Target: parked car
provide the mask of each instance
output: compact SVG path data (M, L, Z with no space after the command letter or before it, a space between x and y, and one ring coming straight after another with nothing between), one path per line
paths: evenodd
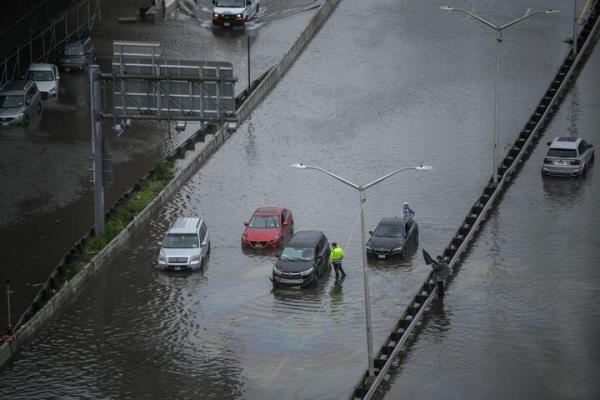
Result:
M255 249L278 248L285 244L293 236L294 224L292 213L289 209L283 208L267 207L263 207L255 210L250 220L244 222L245 228L242 234L241 241L242 247Z
M569 137L558 137L547 143L549 148L542 165L542 172L544 175L567 176L575 176L585 174L585 173L594 159L594 147L581 138Z
M303 287L311 285L318 286L319 279L329 273L330 268L329 259L330 250L328 241L323 232L317 231L299 231L294 234L288 245L284 248L278 260L274 266L271 278L274 286Z
M17 80L19 81L13 81L5 85L0 92L0 126L19 125L29 125L31 117L35 114L42 114L42 97L35 83L31 81Z
M203 269L207 258L210 253L210 241L208 229L203 219L198 217L178 217L171 226L163 241L160 243L161 247L158 259L158 269L171 270L177 271L184 270L196 270Z
M58 69L54 64L31 64L26 75L26 79L35 82L38 89L41 92L43 100L49 97L56 97L58 93L60 76Z
M96 60L95 50L90 37L84 39L80 39L66 43L64 47L63 52L60 59L59 64L62 69L67 71L72 70L77 70L84 71L88 69L89 65L94 64Z
M414 248L418 245L418 223L412 219L406 219L399 217L388 217L382 219L377 225L374 231L370 231L370 237L367 243L366 248L367 255L373 257L380 259L389 259L395 257L405 258L408 250Z
M214 8L213 7L212 24L227 27L239 25L243 26L249 20L256 15L260 8L259 0L213 0Z

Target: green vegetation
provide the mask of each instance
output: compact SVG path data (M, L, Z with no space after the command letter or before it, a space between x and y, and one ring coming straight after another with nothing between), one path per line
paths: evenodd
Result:
M132 193L130 197L116 207L114 211L110 214L105 221L105 234L98 236L92 235L87 238L84 243L80 254L73 259L67 267L69 280L78 272L80 268L88 262L96 255L116 236L146 207L167 184L174 177L174 172L169 161L161 160L156 162L154 168L149 176L141 181L138 186Z

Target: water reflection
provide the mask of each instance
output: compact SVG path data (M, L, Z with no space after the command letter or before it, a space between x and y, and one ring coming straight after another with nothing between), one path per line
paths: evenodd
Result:
M542 181L543 183L544 199L553 204L567 208L570 208L580 203L584 200L586 191L586 178L582 177L543 177ZM589 178L592 173L592 169L590 168L587 173L587 178Z

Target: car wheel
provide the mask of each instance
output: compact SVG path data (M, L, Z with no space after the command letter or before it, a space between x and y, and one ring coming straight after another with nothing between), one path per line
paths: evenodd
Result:
M29 126L30 120L29 116L27 115L26 114L23 118L23 123L25 126Z

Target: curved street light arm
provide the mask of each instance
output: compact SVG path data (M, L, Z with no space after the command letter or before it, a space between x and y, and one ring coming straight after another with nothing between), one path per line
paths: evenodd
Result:
M481 17L469 11L464 9L447 6L448 7L443 7L440 9L445 10L452 12L461 12L477 20L491 28L495 30L499 30L501 28Z
M354 188L358 190L360 190L359 186L349 181L322 168L314 166L305 165L301 163L297 164L293 164L292 167L296 168L305 169L314 169L322 172L340 181L345 184Z
M363 186L363 190L365 190L370 187L400 172L407 170L413 169L417 169L417 167L405 167L392 172L373 181Z
M556 10L548 10L546 11L540 11L531 13L527 13L521 17L507 23L499 27L499 30L503 30L517 23L535 15L548 14L559 12Z

